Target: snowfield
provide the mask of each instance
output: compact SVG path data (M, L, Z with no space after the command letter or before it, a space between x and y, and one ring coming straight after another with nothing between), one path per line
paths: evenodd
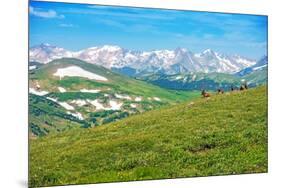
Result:
M87 102L88 102L94 106L95 106L96 110L105 110L105 107L102 105L104 104L102 104L96 99L94 100L87 100Z
M131 97L127 95L115 94L114 94L116 98L123 99L131 100L132 98Z
M58 100L54 98L49 97L45 97L48 99L52 101L57 103L67 110L75 110L75 108L67 103L65 102L58 102Z
M54 102L57 102L57 99L56 99L49 97L45 97L48 99Z
M84 120L84 119L81 113L77 112L76 113L72 113L68 111L67 114L71 115L79 119L80 120Z
M33 88L29 88L29 93L35 94L36 95L43 96L49 93L48 91L38 91Z
M110 99L109 103L111 107L110 106L110 110L120 110L123 104L124 103L118 103L117 101L111 100Z
M161 99L157 97L153 97L154 100L157 101L161 101Z
M124 103L118 103L117 101L111 100L109 102L109 107L106 107L96 99L94 100L87 100L87 102L88 102L94 106L95 106L96 110L120 110L123 104Z
M60 77L60 79L66 76L73 77L81 77L94 80L101 81L108 81L108 79L104 77L85 70L77 66L71 66L64 68L60 68L52 75Z
M81 107L82 106L86 105L88 103L84 100L79 99L77 100L72 100L71 103L74 104L75 104Z
M96 90L90 89L92 90L85 89L81 89L80 92L89 93L98 93L102 90Z
M142 101L142 97L137 97L136 96L135 101L138 102Z
M43 63L47 63L52 60L64 57L68 57L77 58L81 60L108 68L119 68L128 67L138 70L151 72L151 67L158 67L157 69L153 69L153 71L164 70L165 73L169 73L176 74L185 72L185 70L176 68L184 63L184 67L193 72L206 72L204 73L212 72L235 73L245 68L256 64L256 61L237 55L230 55L218 53L208 49L200 53L194 53L187 49L183 48L178 48L174 50L167 50L167 49L148 51L137 51L126 49L116 46L107 45L87 48L76 52L68 51L62 48L46 44L42 44L38 46L32 47L29 54L31 60Z
M66 89L62 87L58 87L59 92L63 93L66 92Z
M254 71L261 69L265 67L267 67L267 65L263 65L258 67L253 68L253 70L256 70Z
M75 108L67 103L65 102L58 102L58 104L59 104L67 110L75 110Z
M137 104L132 103L131 102L130 107L135 108L137 108Z

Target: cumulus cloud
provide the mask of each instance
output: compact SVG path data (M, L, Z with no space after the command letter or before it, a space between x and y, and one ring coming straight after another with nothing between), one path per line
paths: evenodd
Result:
M30 15L31 15L44 18L64 18L64 15L59 15L56 11L52 10L43 11L42 9L36 8L35 8L31 6L29 9L29 11Z

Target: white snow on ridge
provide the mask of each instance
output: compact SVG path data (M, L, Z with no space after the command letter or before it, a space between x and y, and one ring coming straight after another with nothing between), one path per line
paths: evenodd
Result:
M110 110L120 110L123 104L124 103L118 103L117 101L111 100L109 102L110 106Z
M179 80L182 79L182 76L177 76L175 79L175 80Z
M80 120L84 120L84 119L81 113L77 112L76 113L72 113L68 111L67 114L71 115L79 119Z
M194 81L195 81L196 77L195 73L194 75L193 75L191 80Z
M107 68L121 68L126 67L134 69L137 71L148 71L148 72L161 70L166 72L175 74L182 73L187 70L178 69L176 65L183 66L192 71L201 72L212 72L235 73L247 67L253 66L256 62L256 61L242 57L238 55L223 55L209 49L206 50L201 53L194 53L186 49L182 48L171 50L164 49L148 51L137 51L125 49L115 45L107 45L89 48L74 52L70 51L54 46L46 44L41 44L41 45L31 48L29 55L31 60L43 63L47 63L52 60L67 57L77 58L90 63L100 65ZM155 68L159 66L159 69Z
M137 108L137 104L132 103L131 102L130 107L135 108Z
M87 100L87 102L88 102L94 106L95 106L96 110L105 110L105 107L102 105L104 104L102 104L96 99L94 100Z
M79 100L72 100L71 103L75 104L81 107L82 106L86 105L87 104L85 100L77 99Z
M127 95L115 94L114 93L115 97L116 97L120 99L124 99L131 100L132 98L131 97Z
M157 101L161 101L161 99L157 97L153 97L154 100Z
M66 89L62 87L58 87L58 90L62 93L66 92Z
M44 91L38 91L33 88L29 88L29 93L31 93L39 96L43 96L49 93L50 92Z
M265 67L267 67L267 65L263 65L258 67L253 68L253 70L256 70L254 71L261 69Z
M60 68L52 75L60 77L60 79L66 76L75 77L81 77L90 79L94 80L103 81L107 81L107 78L104 77L93 73L85 70L77 66L71 66L64 68Z
M142 101L142 97L137 97L136 96L135 101L138 102Z
M48 99L52 101L57 103L67 110L75 110L75 108L67 103L68 102L58 102L58 100L54 98L49 97L45 97Z
M57 102L57 99L49 97L45 97L48 99L54 102Z
M257 62L254 61L252 61L245 59L244 59L240 57L237 59L236 60L237 62L245 66L246 67L248 67L253 65Z
M80 92L89 93L98 93L102 90L97 90L89 89L91 90L85 89L81 89Z
M94 100L87 100L87 102L88 102L97 108L95 109L98 110L120 110L123 104L124 103L118 103L117 101L111 100L109 102L109 107L106 107L102 104L96 99Z
M75 108L67 103L65 102L58 102L59 104L67 110L75 110Z

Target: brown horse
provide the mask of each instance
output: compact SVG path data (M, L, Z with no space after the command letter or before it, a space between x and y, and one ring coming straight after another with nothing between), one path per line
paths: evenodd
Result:
M201 93L202 97L206 98L211 97L210 93L208 93L204 90L203 89Z
M220 88L217 90L217 94L223 94L224 92L224 90Z
M247 90L248 88L248 86L246 82L240 86L240 91Z
M244 84L240 86L240 91L247 90L248 88L249 87L245 84Z

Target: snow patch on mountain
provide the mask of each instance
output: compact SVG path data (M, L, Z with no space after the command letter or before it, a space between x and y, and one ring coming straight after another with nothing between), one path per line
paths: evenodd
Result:
M85 70L77 66L71 66L64 68L60 68L52 75L60 77L60 79L66 76L73 77L81 77L90 79L94 80L103 81L107 81L107 78L104 77L93 73Z
M261 65L263 66L255 67L252 69L256 71L257 70L259 70L263 68L267 67L267 65Z
M154 97L152 98L156 101L160 101L162 100L158 97Z
M67 111L67 114L71 115L79 119L80 120L84 120L84 119L81 113L77 112L74 113Z
M58 104L59 104L64 108L67 110L75 110L75 108L67 103L68 102L58 102Z
M96 89L97 90L93 89L81 89L80 92L87 93L98 93L102 90Z
M120 110L123 104L124 103L118 103L118 102L114 100L110 100L109 103L109 107L105 107L102 103L100 103L98 99L94 99L96 100L87 100L87 102L88 102L94 106L95 106L96 110Z
M58 87L59 92L63 93L66 92L66 89L62 87Z
M135 98L135 101L138 102L142 101L142 97L139 96Z
M50 92L41 90L39 91L33 88L29 88L29 93L31 93L39 96L43 96L48 94Z
M77 106L81 107L87 104L88 103L84 100L79 99L75 100L72 100L71 103L74 104L79 105Z
M118 94L114 94L116 98L122 99L131 100L132 98L130 96L126 95Z

